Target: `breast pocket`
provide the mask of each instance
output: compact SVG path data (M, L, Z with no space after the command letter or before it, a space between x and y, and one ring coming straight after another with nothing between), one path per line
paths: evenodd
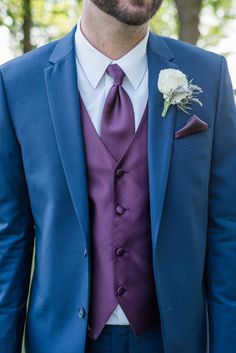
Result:
M212 127L208 129L201 132L192 134L188 136L174 140L172 146L174 154L175 153L177 153L196 148L204 144L209 143L212 141Z

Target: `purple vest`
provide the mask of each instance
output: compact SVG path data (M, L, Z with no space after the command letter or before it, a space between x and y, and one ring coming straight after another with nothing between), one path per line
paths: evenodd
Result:
M88 177L88 189L90 204L91 242L91 296L89 318L89 328L88 335L94 339L97 339L112 312L119 303L128 319L134 333L139 335L159 322L159 314L153 273L150 223L147 154L147 106L135 135L126 151L118 163L112 156L105 146L97 133L81 99L81 111Z

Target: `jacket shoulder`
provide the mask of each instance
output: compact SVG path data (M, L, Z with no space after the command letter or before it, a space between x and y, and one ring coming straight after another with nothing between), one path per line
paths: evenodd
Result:
M0 66L0 72L2 76L3 80L7 86L16 88L19 84L23 84L28 80L30 80L41 75L46 67L49 66L49 59L53 50L56 45L58 41L53 41L38 48L34 49L29 52L22 55L7 62Z
M172 38L163 36L163 38L171 50L174 56L176 61L178 61L181 65L181 62L186 63L197 66L199 68L204 66L204 68L219 69L219 66L223 57L220 55L212 51L201 48L195 45L190 44L177 39Z
M38 48L32 49L32 50L1 65L0 66L1 71L7 71L7 70L16 68L20 69L24 67L26 66L24 65L43 63L48 63L48 60L54 48L58 41L58 40L51 42L44 45Z

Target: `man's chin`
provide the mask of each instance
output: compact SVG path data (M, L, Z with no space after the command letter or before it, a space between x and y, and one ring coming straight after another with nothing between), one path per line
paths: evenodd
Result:
M133 12L127 13L128 12L123 13L119 12L119 14L113 15L111 13L111 16L115 18L118 22L131 26L139 26L145 24L149 19L143 14L138 13L138 11Z
M109 15L113 17L118 21L127 25L134 26L139 26L144 24L150 20L155 14L159 8L162 2L161 0L153 0L148 3L143 0L132 0L124 2L117 0L91 0L98 8Z
M140 19L140 20L136 18L135 19L129 18L122 19L124 18L119 19L116 17L114 17L117 21L123 24L130 26L140 26L148 22L149 21L145 19L145 20Z

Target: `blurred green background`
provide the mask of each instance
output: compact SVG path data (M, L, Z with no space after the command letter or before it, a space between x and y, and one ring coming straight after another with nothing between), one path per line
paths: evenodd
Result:
M150 25L151 29L160 34L171 36L214 51L227 57L229 64L234 85L236 88L236 67L235 63L236 59L236 11L235 0L164 0L161 8L157 15L151 20ZM82 0L0 0L0 63L1 63L41 45L62 36L70 31L77 21L82 9Z
M162 7L155 17L151 20L150 25L151 29L159 34L170 36L214 51L227 57L234 87L236 86L236 13L235 0L164 0ZM30 50L62 36L69 32L76 23L81 13L82 5L82 0L0 0L0 63L1 63Z
M82 0L1 0L0 7L0 25L5 26L11 32L11 49L17 54L27 51L34 47L41 45L50 40L60 37L69 31L76 22L81 12L82 4ZM206 47L218 44L219 40L228 35L227 30L231 21L235 19L236 14L235 9L235 0L164 0L163 4L159 12L152 20L150 24L152 29L158 33L177 37L188 42Z

